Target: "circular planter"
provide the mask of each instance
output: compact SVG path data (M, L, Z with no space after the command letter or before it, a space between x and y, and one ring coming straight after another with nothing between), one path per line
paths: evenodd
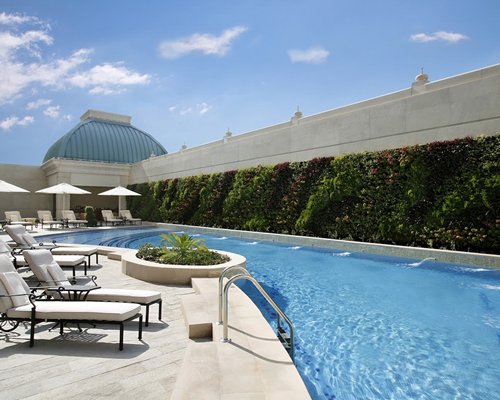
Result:
M191 284L191 278L213 278L218 277L225 268L236 265L246 267L246 258L238 254L219 250L211 250L226 255L231 259L229 261L221 264L204 266L186 265L174 265L157 263L140 259L136 257L137 251L131 251L122 255L122 272L127 275L147 282L165 284Z

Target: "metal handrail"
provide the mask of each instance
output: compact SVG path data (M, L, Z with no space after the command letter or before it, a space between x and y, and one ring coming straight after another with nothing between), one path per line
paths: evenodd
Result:
M229 279L229 280L224 287L223 308L223 335L222 342L230 342L228 335L228 299L229 289L232 283L236 282L238 280L244 279L253 283L254 285L278 314L277 322L279 333L281 330L280 317L284 319L289 326L290 332L290 356L293 362L294 358L294 330L292 322L274 301L254 277L250 275L247 270L246 274L242 274L236 275Z
M219 277L218 284L218 324L221 325L223 324L222 313L223 313L222 309L223 297L223 280L229 272L238 271L242 274L251 275L248 271L245 266L239 265L234 265L228 267L223 270Z

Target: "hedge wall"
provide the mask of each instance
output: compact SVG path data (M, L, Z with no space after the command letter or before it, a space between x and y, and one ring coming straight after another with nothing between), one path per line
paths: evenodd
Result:
M234 171L133 185L131 189L140 192L144 196L128 199L131 211L145 220L268 232L286 233L362 241L494 253L498 254L500 246L500 135L474 139L470 138L383 151L352 154L336 158L321 158L305 162L285 163L273 166L262 166Z

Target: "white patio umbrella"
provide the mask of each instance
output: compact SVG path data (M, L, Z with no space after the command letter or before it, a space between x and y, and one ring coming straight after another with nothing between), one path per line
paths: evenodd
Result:
M122 208L122 202L125 196L141 196L141 194L133 191L121 186L119 186L114 188L98 194L98 195L117 196L119 197L119 203L118 205L119 213Z
M85 190L64 182L47 188L36 191L37 193L56 194L91 194L91 192Z
M30 192L27 190L14 185L2 180L0 180L0 192L15 192L19 193L24 192Z
M36 193L49 194L59 194L63 195L63 204L62 209L64 210L70 207L66 208L66 199L69 198L67 195L76 194L91 194L91 192L85 190L64 182L59 184L43 189L36 191ZM68 203L69 205L69 200Z
M2 180L0 180L0 192L15 193L21 193L30 192L27 190L19 187ZM4 223L3 221L2 223L1 227L3 227ZM16 200L11 200L14 201Z

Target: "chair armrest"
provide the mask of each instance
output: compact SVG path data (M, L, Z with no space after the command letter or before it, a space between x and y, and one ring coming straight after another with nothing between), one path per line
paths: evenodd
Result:
M5 298L9 297L7 298L22 296L32 296L31 294L23 293L21 294L15 294L11 295L7 294L3 295L0 295L0 298Z
M97 281L96 283L97 277L96 275L80 275L78 276L72 276L67 278L70 280L70 281L75 283L83 278L91 279L89 280L93 283L94 283L95 286L97 286Z
M11 297L28 296L28 297L29 300L32 305L33 309L37 308L34 301L37 299L37 296L32 293L31 294L23 293L22 294L4 295L0 295L0 298L4 297L13 298Z
M35 287L29 286L29 290L34 294L37 291L44 291L45 289L45 288L41 286L37 286Z

